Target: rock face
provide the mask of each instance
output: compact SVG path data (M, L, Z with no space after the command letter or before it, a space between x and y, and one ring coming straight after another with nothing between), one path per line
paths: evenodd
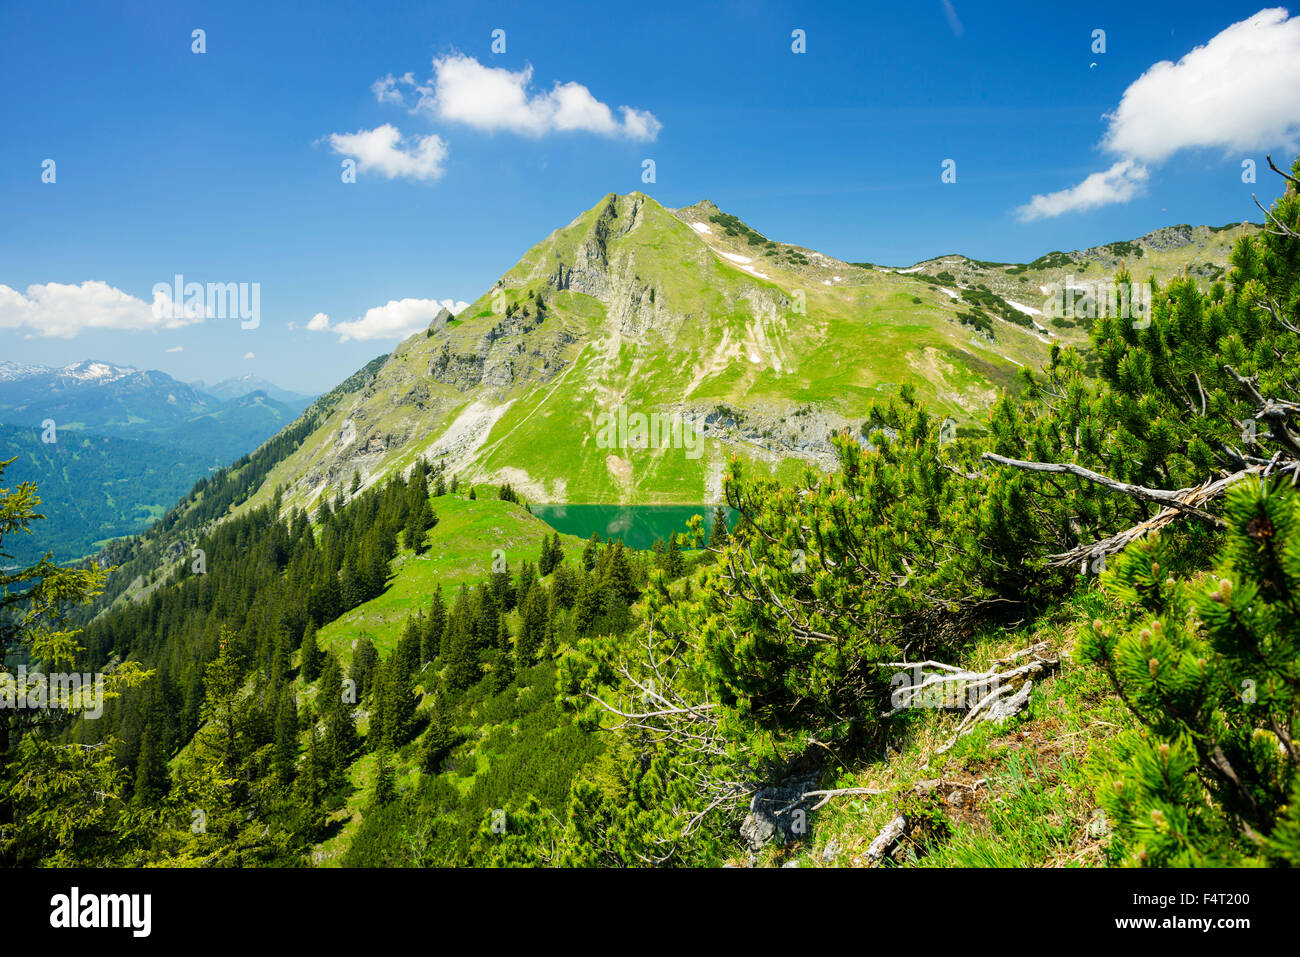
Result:
M670 315L652 285L636 274L632 256L625 252L610 254L610 243L633 232L640 223L645 200L644 196L632 195L621 211L615 197L610 197L593 226L587 239L577 247L571 262L559 261L545 277L551 288L589 295L605 304L608 315L622 336L636 339L663 323Z
M1180 248L1192 242L1195 236L1195 228L1189 225L1176 225L1155 230L1141 237L1138 242L1157 250L1164 250Z
M750 812L740 826L740 835L755 853L769 842L782 844L805 837L808 832L808 815L814 798L803 799L802 795L807 791L814 789L819 775L817 771L806 771L783 779L780 783L760 789L751 800Z
M561 352L577 338L566 330L558 329L550 336L529 335L545 325L546 316L516 315L497 322L473 344L473 352L453 351L450 341L442 341L439 352L428 362L427 373L430 379L452 386L459 392L468 392L484 386L499 389L507 389L521 383L533 382L544 383L567 367Z

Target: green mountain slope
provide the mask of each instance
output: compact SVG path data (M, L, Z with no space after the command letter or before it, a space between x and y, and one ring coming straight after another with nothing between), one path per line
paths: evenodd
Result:
M1182 272L1207 285L1224 277L1232 248L1243 235L1256 235L1262 227L1246 222L1218 227L1179 225L1161 228L1132 241L1117 241L1082 250L1048 253L1027 264L986 262L955 254L928 259L907 269L874 268L937 283L948 283L954 291L982 286L1005 301L1013 311L1029 317L1043 333L1077 345L1086 344L1087 325L1069 318L1052 319L1045 315L1050 309L1047 301L1053 292L1067 285L1082 289L1099 282L1108 283L1121 266L1127 266L1135 281L1144 281L1153 275L1162 283Z
M948 256L904 270L850 264L801 247L772 241L707 202L674 211L641 194L611 195L538 244L458 317L440 314L426 331L401 342L366 390L346 401L273 472L251 503L260 504L283 486L285 504L309 507L336 493L357 469L366 484L423 456L472 481L509 482L534 502L701 504L719 500L724 463L733 455L765 472L792 477L806 465L834 467L827 435L840 429L860 430L869 400L910 382L930 405L963 424L977 418L1022 367L1037 368L1054 342L1081 342L1087 325L1042 317L1044 293L1054 282L1108 280L1123 260L1141 280L1152 274L1163 280L1186 267L1207 280L1220 276L1232 242L1249 227L1172 227L1136 240L1068 254L1052 253L1026 265L1001 265ZM698 423L703 442L695 451L667 437L647 448L609 447L601 427L622 408L670 423L675 416Z
M962 421L980 412L1020 369L1046 356L1047 339L1014 323L1001 321L991 337L962 324L951 296L908 277L869 270L773 243L774 256L754 256L744 241L705 221L703 205L674 213L640 193L607 198L539 244L455 320L441 315L429 329L399 345L367 391L338 411L268 478L260 496L283 484L286 504L311 506L359 470L367 482L422 455L473 481L509 481L533 501L695 503L717 500L724 461L733 454L775 472L831 463L827 432L859 427L869 399L912 380L924 396ZM605 448L599 440L600 416L623 407L635 412L702 419L705 444L697 458L683 448Z
M334 650L343 662L350 661L353 644L362 637L368 637L385 657L393 649L409 617L417 611L427 610L433 591L440 586L449 601L462 583L474 584L488 579L497 550L513 573L524 560L537 565L543 540L553 534L552 528L520 506L493 498L469 500L461 496L449 494L431 498L431 505L439 521L427 536L428 548L422 555L403 548L392 563L393 574L385 593L354 608L320 629L318 640L322 649ZM577 556L582 550L584 540L571 536L560 537L566 553Z

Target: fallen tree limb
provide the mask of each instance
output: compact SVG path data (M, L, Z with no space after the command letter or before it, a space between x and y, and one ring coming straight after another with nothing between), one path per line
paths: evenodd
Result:
M898 843L907 832L908 824L907 818L901 814L897 814L881 831L864 852L864 857L872 861L879 861L887 855Z
M914 671L919 680L895 690L892 696L894 707L882 716L887 718L914 707L933 707L951 710L967 710L969 717L1003 695L1018 688L1035 677L1041 676L1059 665L1059 658L1046 656L1047 644L1042 642L998 660L985 672L973 672L931 660L920 662L890 662L881 666ZM998 670L1002 666L1031 653L1035 660L1008 670ZM926 668L943 669L943 673L925 672Z

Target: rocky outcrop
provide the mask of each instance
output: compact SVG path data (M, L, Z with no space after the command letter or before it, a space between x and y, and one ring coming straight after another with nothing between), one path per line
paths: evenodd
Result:
M858 436L857 425L844 417L825 412L810 405L772 410L735 409L725 406L713 405L708 407L690 406L683 411L683 417L700 422L703 435L723 442L744 445L750 454L757 454L771 461L792 457L807 460L824 469L833 470L839 463L830 438L846 428Z
M1191 244L1195 237L1195 228L1189 225L1176 225L1155 230L1139 238L1136 242L1156 250L1161 251L1179 248Z
M741 824L739 833L754 853L772 841L781 845L807 836L809 822L808 817L815 799L802 797L806 792L815 789L819 772L811 770L791 775L777 784L762 788L752 798L749 813Z

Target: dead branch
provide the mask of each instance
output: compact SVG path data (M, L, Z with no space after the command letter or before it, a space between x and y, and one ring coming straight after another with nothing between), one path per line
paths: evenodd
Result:
M1272 160L1270 155L1266 155L1266 159L1270 169L1277 173L1300 190L1300 181L1277 167Z
M1047 563L1053 567L1068 567L1120 552L1130 544L1168 525L1185 513L1175 508L1166 508L1155 516L1106 539L1050 556ZM1251 476L1290 475L1294 478L1300 473L1300 461L1288 461L1279 465L1277 456L1263 465L1253 465L1225 477L1213 480L1191 490L1185 495L1185 501L1199 506L1222 496L1229 487Z
M1114 479L1073 463L1036 462L1012 459L990 452L984 452L982 458L995 463L1037 472L1072 475L1130 497L1182 511L1216 526L1222 526L1222 521L1188 502L1187 497L1191 489L1173 491L1134 485Z
M878 795L887 793L884 789L862 788L842 788L838 789L804 791L798 799L775 812L779 815L797 806L810 797L821 797L819 801L807 810L812 811L818 810L835 797L850 795Z
M1300 417L1300 405L1286 400L1276 400L1261 394L1258 388L1258 376L1242 376L1230 365L1224 365L1225 369L1240 385L1257 408L1254 419L1268 422L1271 436L1294 455L1300 455L1300 436L1290 430L1287 423L1294 417Z
M937 753L945 753L979 721L1000 721L1017 713L1028 703L1034 680L1059 667L1060 657L1049 657L1047 642L1041 642L995 661L985 672L964 671L953 666L933 661L912 664L895 662L886 666L913 669L921 680L894 692L892 700L896 706L883 717L889 717L909 708L931 706L934 688L939 690L938 704L933 706L967 711L952 738ZM1033 660L1007 670L997 670L1027 655L1033 655ZM937 669L927 674L925 668Z
M908 826L907 818L903 815L899 814L885 826L864 853L864 857L873 861L879 861L894 848L906 833Z
M1300 328L1293 325L1282 318L1279 312L1280 307L1278 303L1270 297L1265 299L1256 300L1256 306L1267 310L1275 321L1284 328L1293 333L1300 334Z

